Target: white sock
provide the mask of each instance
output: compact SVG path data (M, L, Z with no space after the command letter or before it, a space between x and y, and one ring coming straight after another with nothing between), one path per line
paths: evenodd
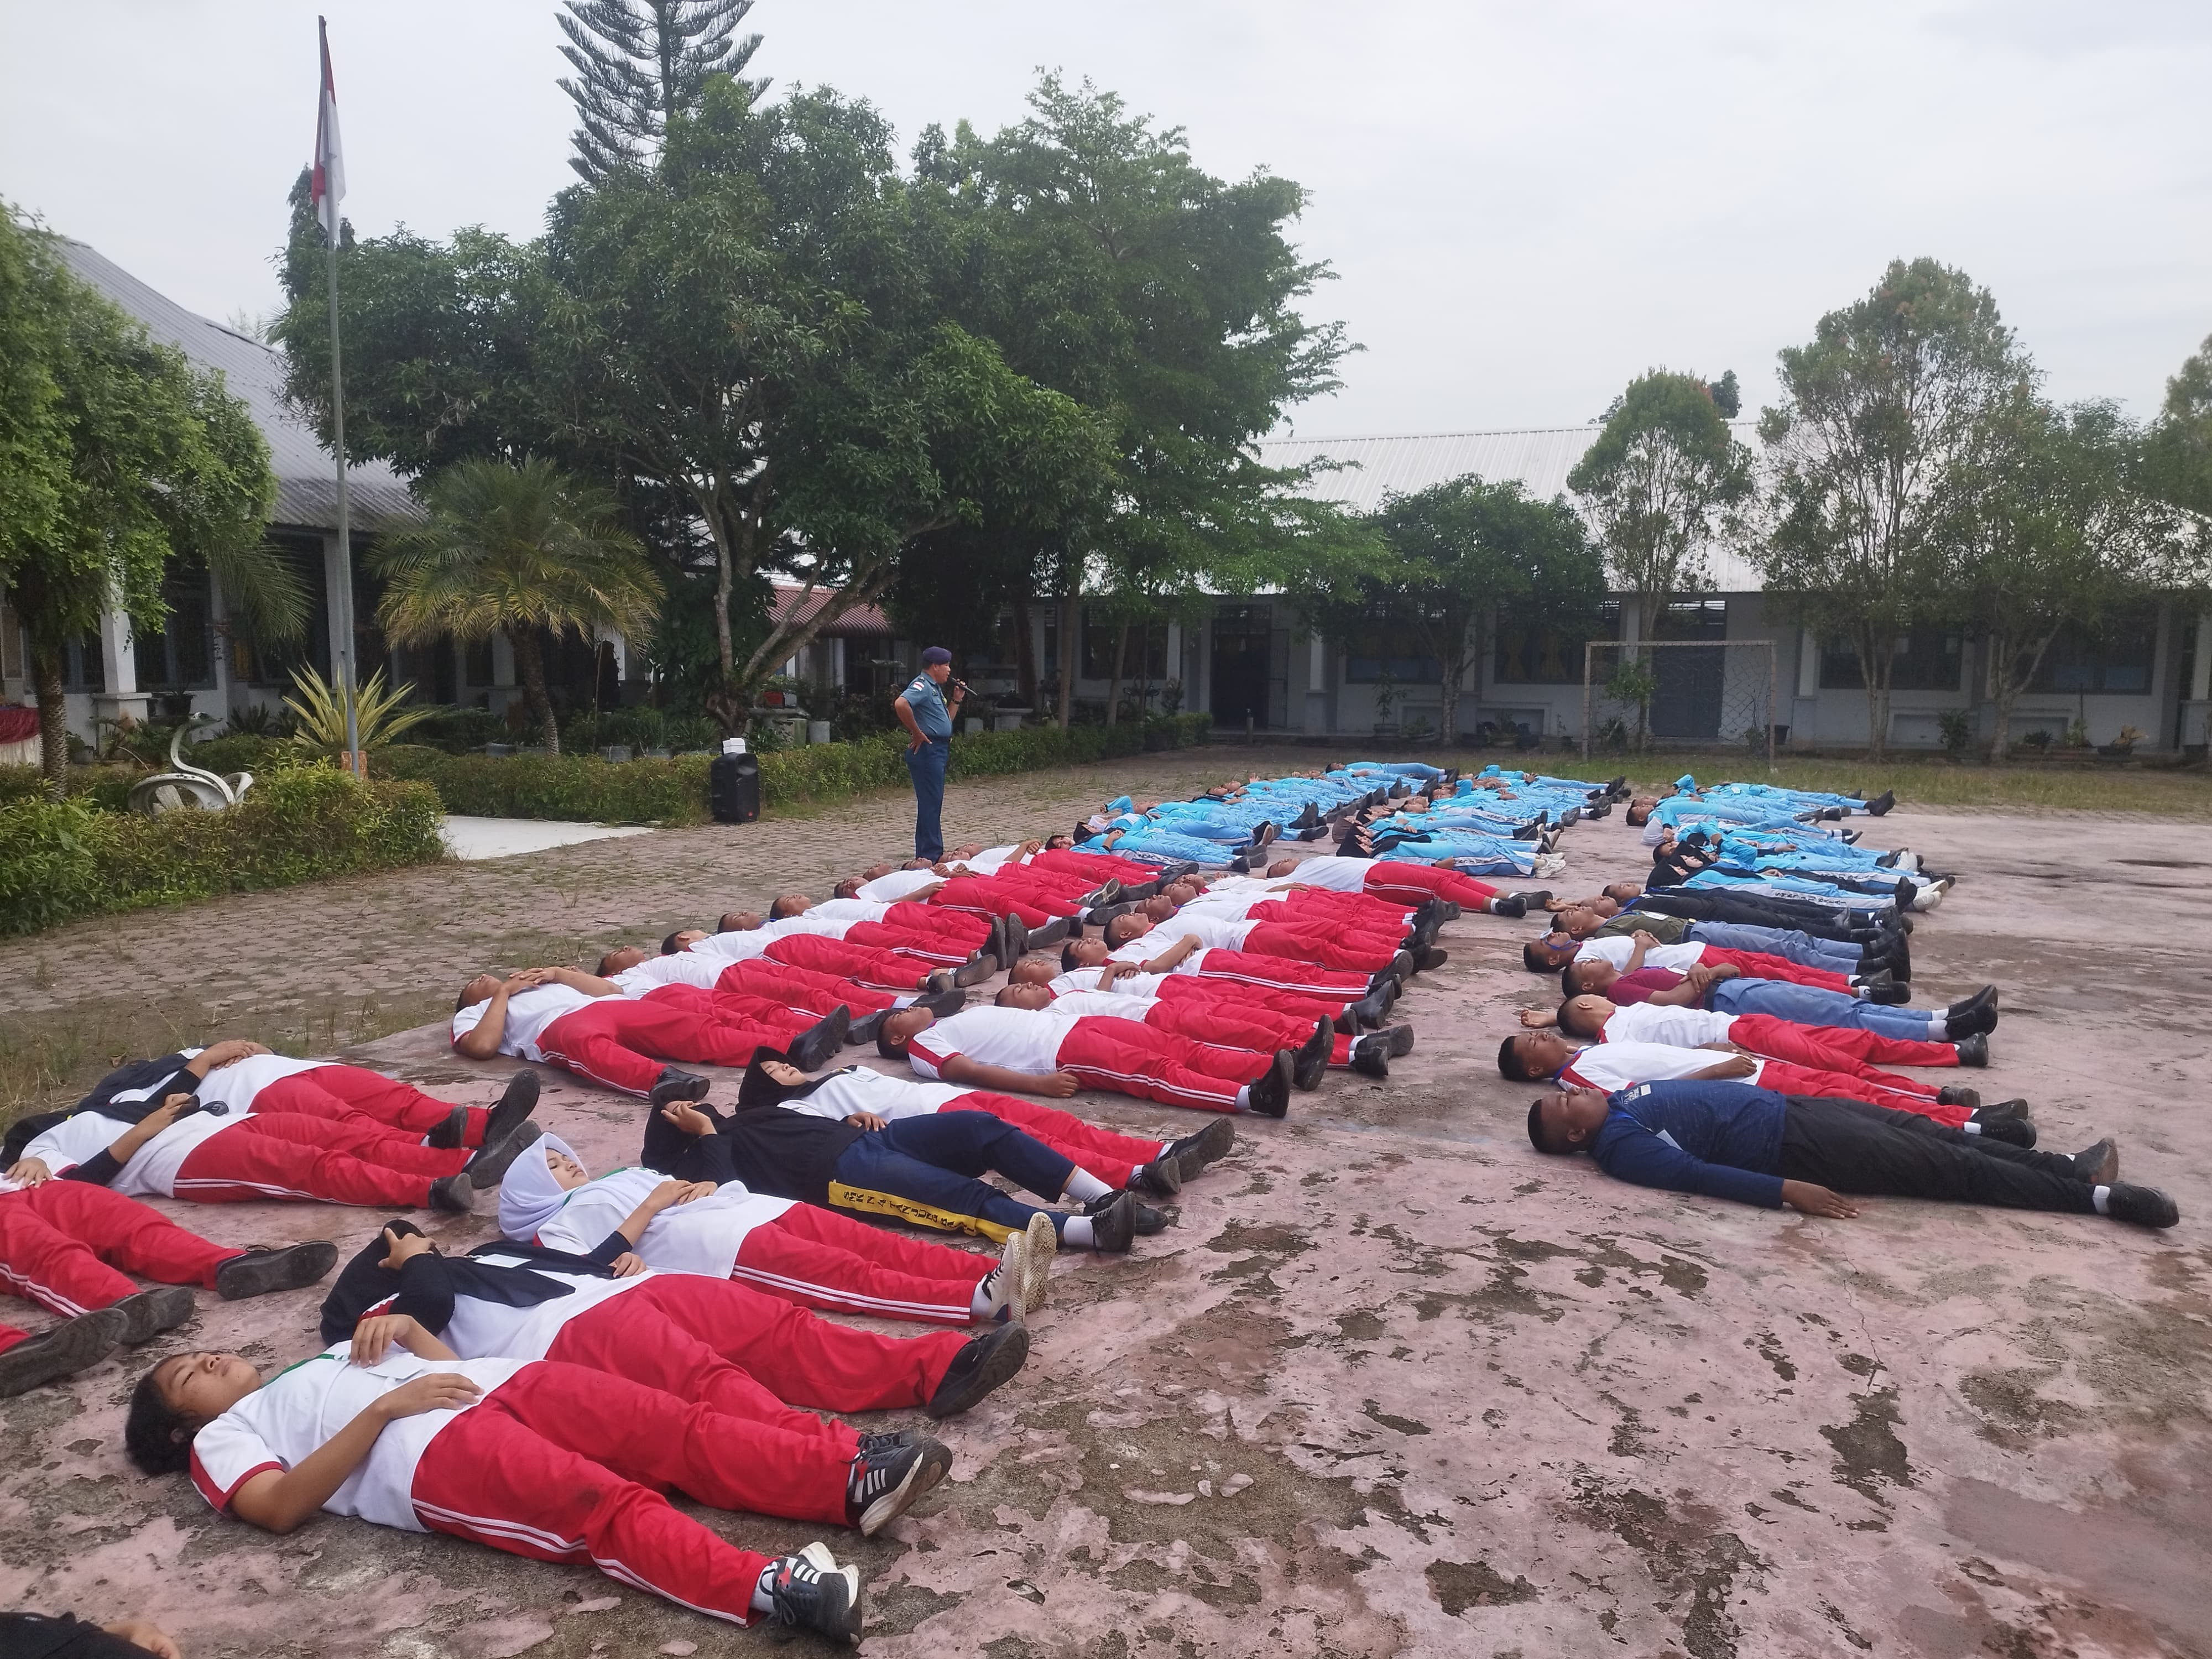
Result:
M1947 1042L1951 1040L1948 1031L1947 1018L1942 1014L1929 1016L1929 1040L1936 1042Z
M1970 1121L1960 1126L1963 1133L1972 1135L1979 1135L1982 1132L1982 1126L1977 1122Z
M1062 1218L1060 1229L1060 1243L1069 1247L1086 1249L1093 1247L1095 1242L1092 1220L1088 1216L1070 1216Z
M775 1577L775 1565L772 1563L763 1570L757 1579L750 1601L750 1610L759 1613L769 1613L774 1611L774 1601L769 1587Z
M1249 1085L1239 1087L1235 1098L1235 1104L1239 1110L1249 1109L1249 1097L1250 1090Z
M1086 1204L1095 1199L1109 1195L1115 1190L1102 1180L1079 1167L1072 1171L1060 1196Z
M998 1300L994 1293L1002 1271L1001 1267L994 1267L977 1285L971 1298L971 1317L982 1318L996 1311Z
M2109 1185L2099 1184L2093 1188L2093 1202L2096 1212L2101 1215L2109 1215L2109 1205L2111 1188Z

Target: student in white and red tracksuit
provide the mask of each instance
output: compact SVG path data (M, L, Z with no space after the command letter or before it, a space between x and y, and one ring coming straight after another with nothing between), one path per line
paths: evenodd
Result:
M658 1271L734 1279L804 1306L926 1322L960 1324L997 1322L1018 1292L1034 1308L1056 1244L1049 1227L1008 1238L998 1260L888 1231L819 1207L750 1192L738 1182L708 1184L669 1179L651 1170L629 1167L592 1179L566 1143L549 1134L523 1151L501 1185L500 1229L511 1240L609 1261L629 1251Z
M1303 1091L1315 1088L1327 1066L1353 1066L1370 1074L1388 1076L1387 1066L1378 1063L1391 1051L1392 1037L1337 1032L1328 1014L1303 1016L1235 1002L1145 997L1121 988L1055 993L1045 986L1011 984L996 995L994 1006L1052 1012L1077 1018L1110 1018L1140 1022L1151 1029L1221 1046L1271 1054L1283 1048L1293 1053L1293 1084ZM1411 1052L1411 1029L1405 1026L1399 1052Z
M939 1418L968 1409L1020 1369L1029 1341L1013 1320L971 1338L946 1330L902 1340L846 1326L728 1279L653 1271L629 1252L609 1263L518 1244L495 1243L450 1258L408 1221L393 1220L347 1264L322 1304L321 1334L325 1341L380 1344L386 1335L373 1322L410 1316L464 1358L501 1358L576 1364L800 1435L824 1437L847 1459L871 1437L813 1414L816 1410L848 1412L922 1407Z
M1068 836L1050 836L1042 849L1027 856L1025 861L1033 867L1058 870L1090 877L1100 884L1108 879L1120 880L1126 886L1137 886L1157 879L1160 874L1158 867L1115 857L1111 854L1076 849Z
M1186 975L1325 999L1340 996L1352 1002L1367 997L1378 988L1377 975L1368 972L1325 968L1308 961L1259 952L1208 947L1197 932L1180 934L1163 949L1156 947L1150 934L1135 947L1111 950L1103 940L1087 939L1069 941L1060 954L1063 972L1100 967L1109 961L1127 962L1148 973Z
M896 993L914 993L934 985L943 972L917 957L859 944L828 933L763 927L706 933L702 930L679 930L664 941L664 953L688 948L733 963L760 959L838 977L848 977L870 988ZM825 927L843 928L850 924L823 924Z
M1498 1056L1500 1073L1510 1080L1526 1081L1556 1079L1568 1086L1612 1093L1643 1083L1691 1079L1735 1081L1825 1098L1849 1099L1928 1117L1944 1126L1980 1134L1985 1127L2002 1134L2014 1132L1978 1121L1972 1109L1943 1100L1936 1089L1899 1077L1891 1088L1844 1073L1822 1071L1752 1055L1637 1042L1600 1042L1577 1049L1553 1032L1526 1032L1504 1040Z
M1103 940L1119 959L1142 962L1168 949L1185 937L1195 935L1205 947L1280 957L1340 970L1356 970L1371 974L1391 969L1401 951L1400 943L1387 937L1317 927L1293 927L1273 922L1230 921L1199 914L1173 916L1159 924L1139 911L1115 917L1106 924Z
M1027 927L1042 930L1056 918L1080 918L1087 906L1079 899L1060 896L1036 885L974 876L956 876L945 879L928 901L939 908L988 915L1018 917Z
M49 1176L21 1181L0 1177L0 1288L61 1316L65 1322L36 1335L0 1321L0 1397L9 1397L95 1364L119 1342L140 1342L189 1318L195 1304L188 1289L143 1291L125 1273L133 1273L173 1288L198 1285L230 1299L313 1283L336 1261L336 1248L322 1242L253 1253L214 1243L177 1225L149 1206L95 1183Z
M1299 932L1323 931L1331 938L1354 939L1369 946L1401 948L1422 918L1416 908L1359 895L1241 883L1221 883L1188 897L1179 884L1167 894L1179 908L1165 910L1160 919L1164 926L1176 915L1214 916L1227 921L1270 921Z
M954 966L988 946L994 934L990 921L963 910L939 908L926 901L931 889L924 888L915 896L894 902L875 902L857 898L835 898L817 903L803 894L787 894L775 900L762 926L799 919L871 924L908 937L901 944L908 953Z
M872 1041L872 1017L917 1000L916 994L878 991L853 981L790 967L758 957L734 963L702 952L680 950L657 957L637 947L624 947L608 952L598 964L599 975L634 989L677 982L769 1002L818 1021L842 1006L853 1024L847 1042ZM956 1006L966 995L957 991L951 993Z
M943 917L893 923L854 917L802 915L772 920L757 913L729 912L721 916L719 925L724 933L763 932L773 939L810 937L835 940L917 962L943 967L957 967L973 960L989 939L990 923L979 918L948 911ZM929 905L907 907L927 913ZM934 924L951 921L951 928Z
M1432 898L1456 902L1468 911L1511 915L1525 915L1525 904L1487 884L1447 868L1384 858L1369 861L1320 857L1305 860L1281 860L1268 867L1268 880L1346 893L1358 893L1414 906Z
M1170 1104L1225 1112L1248 1109L1273 1117L1285 1115L1293 1060L1287 1049L1268 1054L1200 1043L1124 1019L1081 1018L996 1006L969 1008L940 1021L921 1006L888 1015L878 1038L878 1051L891 1058L905 1058L923 1078L1006 1091L1018 1089L1064 1099L1086 1085Z
M555 1064L624 1091L650 1097L658 1084L679 1091L697 1082L663 1063L672 1061L742 1066L759 1047L783 1048L785 1033L725 1016L710 994L687 984L665 986L642 998L627 997L616 985L566 967L527 970L502 981L488 973L471 981L459 995L452 1023L453 1047L464 1057L483 1060L502 1054ZM840 1012L819 1023L797 1044L820 1058L836 1051L848 1022Z
M1108 962L1099 966L1062 972L1058 957L1038 952L1018 959L1010 971L1009 984L1042 986L1056 997L1075 992L1111 991L1140 999L1259 1010L1310 1020L1327 1018L1343 1033L1356 1029L1353 1005L1360 1000L1351 987L1328 992L1291 992L1226 978L1213 978L1190 972L1146 973L1133 963ZM1364 994L1366 982L1358 975L1348 976L1360 981L1357 988ZM1280 959L1260 958L1272 965L1279 965ZM1207 954L1234 956L1237 953L1197 953L1191 959Z
M747 1625L763 1614L854 1642L860 1628L857 1571L837 1568L822 1545L778 1560L735 1546L671 1506L662 1490L674 1488L712 1506L818 1521L847 1521L851 1468L828 1444L575 1365L501 1358L461 1361L428 1333L413 1330L379 1363L357 1364L341 1344L263 1381L252 1363L232 1353L191 1352L162 1360L137 1386L125 1424L125 1447L149 1474L185 1469L210 1505L275 1534L288 1534L322 1510L406 1531L445 1533L539 1560L593 1564L616 1580L727 1621Z

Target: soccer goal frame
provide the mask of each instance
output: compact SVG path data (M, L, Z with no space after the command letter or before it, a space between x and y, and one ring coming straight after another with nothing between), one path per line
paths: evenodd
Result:
M1778 692L1776 643L1771 639L1744 640L1588 641L1584 647L1581 756L1588 761L1596 750L1600 722L1620 721L1625 733L1629 713L1636 715L1633 746L1747 747L1771 766L1775 758L1775 716ZM1642 700L1623 700L1609 691L1616 670L1625 663L1650 659L1658 679L1658 661L1666 653L1706 653L1686 660L1681 675L1673 676L1678 686L1699 666L1718 666L1712 733L1705 737L1672 735L1657 738L1651 730L1651 709L1668 688L1661 684Z

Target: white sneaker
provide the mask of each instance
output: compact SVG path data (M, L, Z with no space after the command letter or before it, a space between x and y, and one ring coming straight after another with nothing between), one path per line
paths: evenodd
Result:
M1041 1211L1032 1214L1026 1231L1019 1301L1024 1313L1037 1310L1046 1301L1052 1262L1057 1252L1060 1239L1048 1215Z

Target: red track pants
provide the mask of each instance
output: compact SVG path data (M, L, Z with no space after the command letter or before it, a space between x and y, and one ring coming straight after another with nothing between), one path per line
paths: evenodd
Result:
M1056 1056L1057 1066L1074 1073L1084 1084L1169 1104L1224 1112L1237 1111L1240 1089L1264 1074L1273 1063L1273 1054L1208 1045L1155 1030L1142 1023L1110 1018L1079 1018Z
M276 1080L255 1094L252 1109L254 1113L300 1112L328 1118L358 1114L388 1128L420 1137L445 1122L454 1104L430 1097L404 1083L362 1068L333 1063ZM489 1109L469 1106L463 1145L472 1149L482 1145Z
M1114 1188L1127 1188L1139 1166L1158 1158L1166 1142L1124 1135L1090 1123L1063 1110L992 1091L976 1091L958 1097L938 1109L944 1111L975 1110L988 1112L1018 1127Z
M854 1431L796 1407L845 1412L915 1407L929 1399L968 1338L949 1331L901 1340L842 1325L736 1282L685 1273L662 1273L604 1302L562 1327L547 1358L583 1365L736 1416L771 1424L797 1435L823 1437L842 1458L854 1450Z
M775 1220L750 1228L740 1246L732 1278L754 1288L806 1307L927 1322L967 1324L972 1320L975 1289L997 1264L996 1257L923 1241L852 1219L813 1205L794 1204Z
M950 933L921 928L907 922L854 921L842 937L844 942L863 948L888 952L905 960L953 967L969 960L988 933L989 922L961 911L945 911L946 917L974 923L982 930L974 944ZM932 907L925 905L911 908L926 910Z
M589 1369L546 1361L528 1365L455 1418L430 1441L416 1471L411 1498L425 1527L538 1560L592 1564L619 1582L739 1625L752 1621L751 1596L768 1557L735 1546L673 1508L658 1489L674 1488L709 1506L842 1525L848 1464L818 1437L798 1436Z
M1233 951L1214 948L1202 951L1196 973L1185 976L1328 999L1340 997L1346 1002L1359 1000L1368 994L1370 973L1319 967L1311 963L1255 951Z
M1244 938L1244 952L1290 958L1338 970L1361 970L1370 974L1389 967L1399 948L1394 941L1347 933L1340 929L1307 925L1294 927L1279 923L1262 921Z
M243 1252L210 1243L176 1225L150 1206L91 1182L57 1179L22 1191L0 1194L0 1288L67 1318L109 1305L139 1289L120 1269L164 1283L213 1286L218 1266ZM27 1332L0 1322L0 1352L25 1339Z
M948 879L929 902L933 906L951 910L991 915L1017 915L1030 928L1043 928L1053 918L1079 915L1083 907L1074 902L1048 895L1036 888L1018 888L988 878L965 877Z
M716 988L774 999L786 1006L813 1014L817 1018L826 1017L834 1006L845 1006L854 1020L895 1006L895 995L866 988L853 980L758 958L732 964L718 979Z
M402 1133L355 1119L335 1120L297 1113L251 1114L202 1142L185 1156L175 1178L173 1197L200 1202L237 1202L270 1200L328 1202L363 1206L424 1206L434 1180L459 1171L471 1156L465 1149L431 1149Z
M1160 872L1155 867L1116 858L1109 854L1088 853L1066 848L1042 850L1030 857L1027 868L1069 872L1091 879L1095 887L1111 878L1129 885L1137 885L1154 880Z
M1360 894L1341 893L1328 890L1310 889L1288 892L1279 900L1265 902L1248 914L1256 915L1262 910L1271 911L1269 919L1274 919L1272 907L1280 906L1280 916L1290 919L1294 925L1346 924L1362 932L1397 938L1404 935L1415 906Z
M1892 1037L1868 1030L1810 1027L1771 1016L1755 1014L1737 1016L1729 1030L1729 1040L1747 1051L1813 1067L1855 1073L1860 1066L1871 1062L1951 1067L1959 1066L1957 1048L1951 1043Z
M668 1061L744 1067L759 1047L782 1048L785 1033L769 1027L738 1021L721 1013L714 994L687 984L663 986L641 998L605 996L550 1023L538 1043L546 1061L632 1094L647 1095Z
M1209 978L1199 974L1165 975L1155 993L1161 1000L1252 1008L1310 1019L1326 1018L1333 1019L1356 997L1350 991L1302 994L1232 980ZM1359 995L1364 994L1364 980L1362 976Z
M1895 1080L1901 1089L1870 1082L1856 1075L1814 1069L1771 1059L1765 1063L1758 1085L1786 1094L1851 1099L1923 1115L1948 1127L1960 1127L1971 1118L1972 1113L1966 1107L1939 1105L1934 1098L1934 1091L1901 1078Z
M1790 981L1850 994L1851 985L1849 976L1833 971L1801 965L1767 953L1706 946L1701 962L1710 965L1737 965L1744 976Z
M1369 866L1364 879L1364 891L1371 896L1419 903L1425 897L1439 897L1456 902L1468 910L1484 911L1502 890L1453 871L1411 862L1378 859Z
M792 934L773 940L763 954L765 959L838 977L848 977L870 988L910 994L919 989L929 971L916 957L895 954L889 950L866 947L845 939L815 934Z

